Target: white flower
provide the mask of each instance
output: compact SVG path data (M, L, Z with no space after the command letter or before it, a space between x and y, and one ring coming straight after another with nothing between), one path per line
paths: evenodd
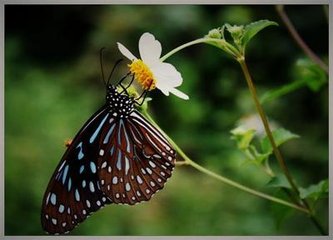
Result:
M162 91L166 95L168 96L170 92L179 97L186 100L190 98L186 94L175 88L181 85L183 80L181 75L174 66L168 63L163 62L160 60L162 49L160 42L151 34L146 32L140 37L139 44L139 50L141 59L139 59L132 54L125 46L118 42L118 48L122 54L132 62L129 66L130 68L130 72L134 75L136 80L141 84L143 88L147 90L151 90L155 88L155 87Z

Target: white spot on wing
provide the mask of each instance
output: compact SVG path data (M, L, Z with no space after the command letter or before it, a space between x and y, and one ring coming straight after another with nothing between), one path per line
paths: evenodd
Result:
M78 189L76 189L75 192L75 197L76 201L78 201L79 203L80 199L80 195L78 191Z
M68 193L71 189L71 182L72 182L71 178L69 178L68 183Z
M84 180L82 180L82 188L85 188L86 184L86 181Z
M121 170L121 155L122 157L121 151L118 151L118 158L116 166L118 170Z
M102 149L100 149L99 154L101 156L105 155L104 154L104 150Z
M146 167L146 171L149 172L147 173L151 175L152 174L152 170L150 168Z
M117 184L118 182L118 177L116 176L114 176L112 180L113 185L114 184Z
M101 166L101 168L105 168L107 166L107 162L105 160Z
M90 162L90 168L92 173L96 173L96 166L94 162Z
M59 213L63 213L65 208L64 209L64 205L60 204L58 209Z
M154 163L151 161L149 161L149 165L153 168L157 167L156 166L155 163Z
M53 224L56 225L57 225L57 219L53 218L51 219Z
M125 156L125 172L126 176L128 173L129 167L130 169L129 158L128 160L127 156Z
M56 194L52 193L50 196L50 200L53 205L56 205Z
M131 189L131 187L129 183L126 183L125 187L126 191L130 191Z
M136 178L137 178L137 182L140 184L144 183L143 182L143 181L139 175L137 175Z
M83 166L85 165L81 165L79 171L80 174L83 172L85 167Z
M89 209L91 206L91 204L89 200L86 200L86 204Z
M91 192L94 192L95 190L93 182L90 181L89 184L89 188Z

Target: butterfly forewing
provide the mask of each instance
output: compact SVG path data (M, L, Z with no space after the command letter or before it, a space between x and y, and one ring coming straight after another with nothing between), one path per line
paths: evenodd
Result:
M105 204L110 201L100 189L97 171L97 155L99 147L98 136L109 117L109 113L104 106L91 117L73 140L64 155L51 179L44 196L42 207L42 213L41 217L43 229L49 233L53 234L66 232L72 230L76 225L84 220L92 212L96 211Z

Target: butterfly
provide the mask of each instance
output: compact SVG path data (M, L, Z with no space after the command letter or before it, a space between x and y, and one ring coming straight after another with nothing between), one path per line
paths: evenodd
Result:
M41 221L43 229L50 234L62 234L67 233L91 214L108 204L126 204L133 205L143 201L147 201L157 192L164 187L165 182L170 178L175 165L176 153L162 132L153 126L136 108L138 101L129 95L121 80L116 86L109 84L109 79L106 85L106 102L83 126L69 145L52 176L45 192L42 204Z

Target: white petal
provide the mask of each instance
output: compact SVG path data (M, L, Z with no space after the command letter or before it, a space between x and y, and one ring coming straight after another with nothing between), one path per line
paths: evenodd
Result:
M164 95L169 96L169 89L165 88L157 88L161 90Z
M157 63L153 65L149 65L149 67L153 73L156 80L156 86L157 88L162 87L168 88L168 89L180 86L183 80L181 75L176 69L174 66L168 63L160 62Z
M147 32L140 37L139 44L139 50L141 59L147 64L150 64L157 61L160 57L162 52L162 48L160 43L159 41L155 39L154 35L151 34Z
M118 48L121 53L130 60L132 61L137 59L126 47L121 44L122 43L117 42Z
M186 100L190 98L185 94L179 90L174 87L180 86L183 80L181 75L176 69L174 66L168 63L160 62L158 62L149 67L153 73L156 80L156 87L162 91L166 96L168 96L170 92L179 97Z
M189 96L179 90L175 88L170 89L170 92L177 96L177 97L181 98L185 100L188 100L189 98Z
M161 90L164 95L165 93L166 97L167 95L168 97L170 92L177 96L177 97L181 98L185 100L188 100L189 98L189 96L179 90L175 88L161 87L159 88L157 88Z

